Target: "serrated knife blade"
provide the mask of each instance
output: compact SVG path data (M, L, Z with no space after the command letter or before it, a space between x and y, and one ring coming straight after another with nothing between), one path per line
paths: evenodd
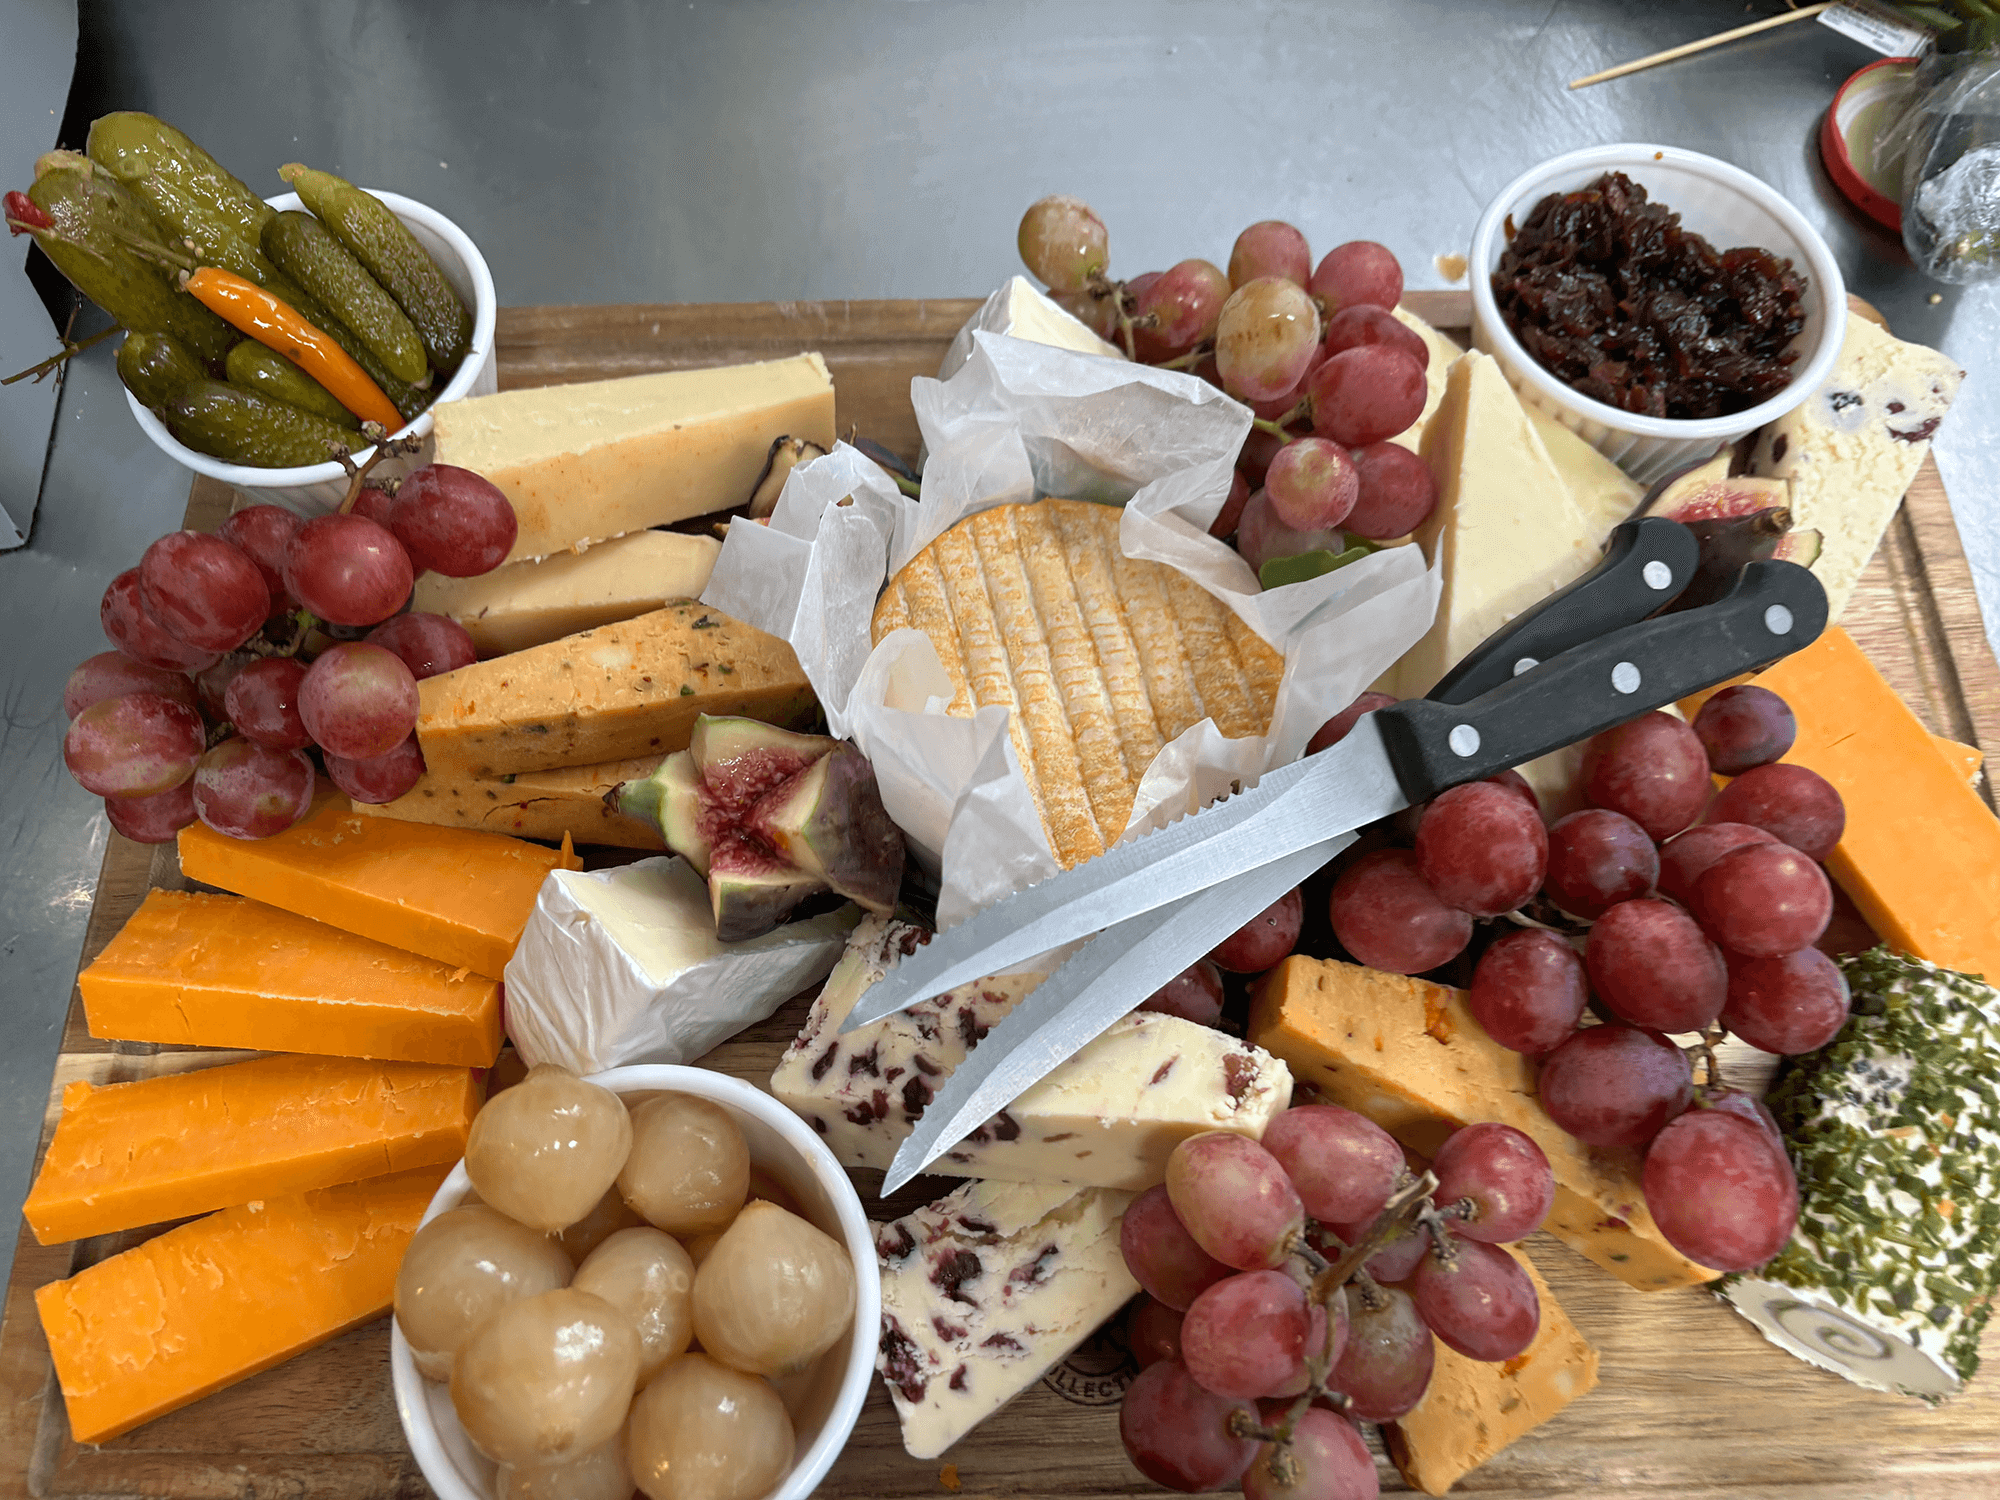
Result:
M897 1152L883 1182L882 1195L892 1193L1155 992L1327 863L1354 839L1350 831L1258 867L1223 887L1198 891L1156 907L1089 941L1000 1019L945 1082Z
M1338 745L1263 776L1256 786L988 906L904 958L865 994L840 1029L844 1033L968 982L1009 971L1077 939L1098 933L1193 891L1208 890L1410 805L1372 716L1364 716Z

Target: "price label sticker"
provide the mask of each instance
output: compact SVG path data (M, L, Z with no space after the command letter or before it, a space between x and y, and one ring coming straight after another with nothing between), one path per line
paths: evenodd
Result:
M1878 0L1841 0L1820 12L1818 19L1821 23L1885 56L1892 57L1921 57L1933 47L1934 35L1930 30L1914 23Z

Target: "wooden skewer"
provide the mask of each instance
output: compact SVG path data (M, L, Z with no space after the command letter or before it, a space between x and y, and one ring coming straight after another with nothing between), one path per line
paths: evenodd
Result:
M1831 7L1837 0L1824 0L1809 5L1625 63L1598 73L1577 79L1567 84L1568 90L1576 90L1710 49L1753 34L1815 16Z

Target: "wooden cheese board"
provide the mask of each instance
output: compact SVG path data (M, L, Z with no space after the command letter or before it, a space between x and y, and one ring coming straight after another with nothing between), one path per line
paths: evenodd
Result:
M1938 1407L1869 1393L1791 1359L1699 1288L1644 1295L1605 1275L1555 1240L1538 1234L1530 1250L1566 1310L1603 1357L1599 1389L1462 1481L1455 1492L1520 1499L1626 1493L1737 1500L1804 1495L1834 1500L2000 1495L2000 1322L1984 1340L1989 1370L1964 1396ZM32 1292L153 1232L42 1248L23 1227L0 1318L0 1500L31 1496L398 1500L431 1494L403 1441L391 1399L386 1318L97 1448L72 1442ZM934 373L947 341L978 304L951 300L710 306L517 308L500 313L498 347L502 388L544 385L822 350L836 378L840 425L913 457L919 441L907 394L911 377ZM1117 1399L1134 1366L1120 1344L1101 1335L936 1463L908 1458L884 1391L874 1388L847 1448L820 1491L829 1496L1160 1494L1130 1467L1116 1438ZM2000 751L2000 671L1985 638L1964 553L1935 464L1925 462L1843 621L1932 732ZM44 1127L44 1150L65 1083L127 1081L224 1061L235 1055L92 1039L74 991ZM152 887L184 887L171 845L151 848L110 835L81 958L90 962ZM803 1018L803 997L710 1054L706 1064L762 1084ZM1469 303L1463 292L1418 292L1407 303L1439 328L1463 334ZM202 479L191 493L186 524L207 530L227 515L230 493ZM938 1186L922 1179L889 1206L899 1212ZM1384 1462L1384 1492L1406 1488Z

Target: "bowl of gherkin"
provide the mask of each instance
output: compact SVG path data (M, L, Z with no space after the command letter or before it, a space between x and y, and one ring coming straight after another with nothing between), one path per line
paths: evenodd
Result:
M494 289L487 266L470 238L437 210L394 193L360 188L330 173L291 163L279 173L296 191L263 201L180 131L148 115L122 111L93 123L86 153L54 151L38 159L32 188L6 197L8 228L31 233L59 269L125 329L116 364L135 418L157 446L183 466L308 517L339 507L349 487L347 462L366 463L381 438L427 438L433 403L496 390Z

